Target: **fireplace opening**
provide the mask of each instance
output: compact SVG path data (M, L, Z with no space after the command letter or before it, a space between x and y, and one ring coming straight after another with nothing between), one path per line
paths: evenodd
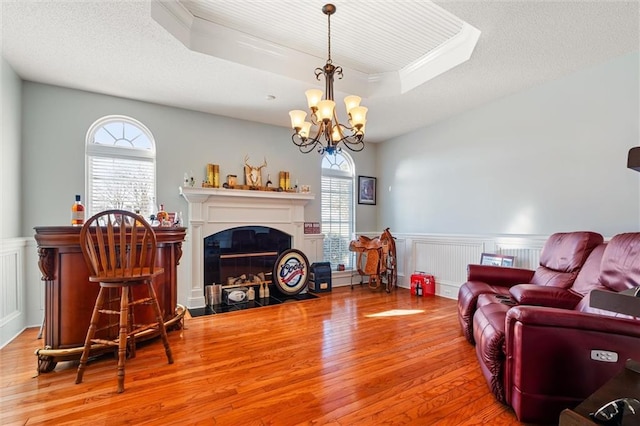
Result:
M291 236L277 229L263 226L242 226L221 231L204 238L204 281L206 285L213 284L228 284L232 280L243 275L247 276L263 274L270 282L273 268L278 256L283 252L291 248Z

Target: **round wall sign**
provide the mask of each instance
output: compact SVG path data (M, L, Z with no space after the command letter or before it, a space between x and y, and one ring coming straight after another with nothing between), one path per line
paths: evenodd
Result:
M309 274L309 265L308 260L304 253L296 249L288 249L281 253L274 266L273 273L273 279L277 289L281 292L288 295L292 295L300 293L307 285Z

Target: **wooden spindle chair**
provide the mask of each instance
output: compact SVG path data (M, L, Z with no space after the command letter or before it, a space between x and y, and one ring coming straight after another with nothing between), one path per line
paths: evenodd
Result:
M157 329L162 339L169 365L174 363L161 311L153 285L153 278L163 273L163 269L155 267L156 245L156 237L152 227L140 216L134 213L122 210L107 210L93 216L83 225L80 235L81 248L90 273L89 281L99 283L100 287L91 318L77 372L76 383L81 383L91 348L93 343L113 346L117 347L118 361L117 367L118 393L124 392L125 361L128 347L131 358L135 357L135 335L147 330ZM114 338L103 339L94 338L102 314L119 316L119 331L116 338L113 333L107 333ZM135 324L134 307L143 304L150 305L155 315L155 322L144 324ZM119 292L119 310L111 309L107 296L111 288ZM146 287L148 296L134 299L132 288L136 286Z

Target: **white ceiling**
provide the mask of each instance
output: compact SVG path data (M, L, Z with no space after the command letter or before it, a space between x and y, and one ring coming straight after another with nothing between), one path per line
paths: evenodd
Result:
M243 1L223 0L166 2L162 5L148 1L63 1L1 0L2 55L24 80L46 83L288 127L290 109L307 109L304 93L314 81L314 68L323 66L326 59L327 20L321 9L326 0L261 0ZM347 94L364 94L362 104L368 107L367 141L379 142L589 66L640 49L640 2L598 1L438 1L435 9L421 0L336 0L337 11L331 20L333 62L345 69L344 78L335 82L337 102ZM431 38L450 37L465 25L482 32L470 59L446 72L406 90L369 90L358 82L370 83L376 76L392 74L431 52ZM225 38L231 33L245 35L245 45L255 49L255 55L241 53ZM158 18L159 5L172 11L183 10L172 25ZM260 61L265 51L283 61ZM438 10L445 23L431 19L429 13ZM353 87L363 89L354 93L345 92Z

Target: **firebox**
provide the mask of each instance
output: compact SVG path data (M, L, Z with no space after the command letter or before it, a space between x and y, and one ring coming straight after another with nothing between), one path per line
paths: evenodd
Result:
M279 255L286 250L291 248L291 236L277 229L261 226L242 226L221 231L204 238L204 284L226 284L233 279L244 275L246 276L264 274L269 281L275 263Z

